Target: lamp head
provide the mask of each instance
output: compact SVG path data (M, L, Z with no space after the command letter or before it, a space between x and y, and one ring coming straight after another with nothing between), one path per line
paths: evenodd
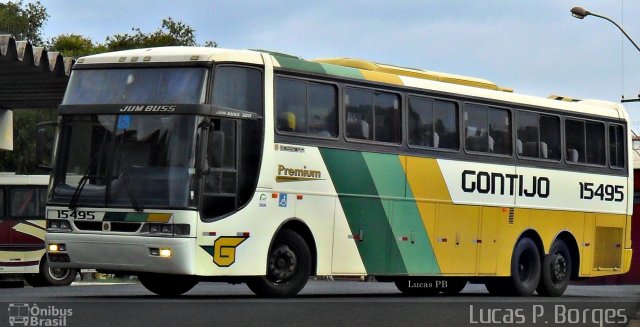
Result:
M591 14L590 12L585 9L581 7L575 7L571 9L572 16L579 19L582 19L587 16Z

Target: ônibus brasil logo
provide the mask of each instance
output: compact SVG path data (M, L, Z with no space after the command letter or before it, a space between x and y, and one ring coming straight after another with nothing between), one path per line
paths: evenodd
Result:
M40 307L36 304L20 303L11 303L8 308L9 326L51 326L58 327L67 325L67 318L73 315L72 309L68 308L59 308L53 305L49 305L44 307Z

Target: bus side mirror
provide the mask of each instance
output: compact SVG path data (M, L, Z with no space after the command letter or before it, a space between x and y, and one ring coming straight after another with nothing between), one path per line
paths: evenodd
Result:
M46 122L37 124L36 147L36 157L37 167L48 171L52 170L53 163L54 147L55 149L56 131L58 126L57 122Z

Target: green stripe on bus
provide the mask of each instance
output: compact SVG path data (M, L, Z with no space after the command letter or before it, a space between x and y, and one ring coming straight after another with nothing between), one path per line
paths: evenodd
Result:
M273 55L273 56L283 68L319 74L326 74L325 70L319 63L315 63L297 59L289 56Z
M423 222L409 186L399 156L395 155L371 153L362 153L377 189L378 194L383 197L391 197L392 199L385 201L385 209L393 235L391 242L397 245L401 257L390 257L389 273L397 273L401 271L393 271L401 264L409 274L427 274L440 273L433 249L424 226Z
M319 63L302 60L295 57L275 54L271 55L277 60L281 67L294 70L319 74L336 76L355 79L365 79L359 69L329 64Z
M401 273L406 273L406 269L401 261L392 259L402 257L395 242L389 242L392 232L385 205L389 205L388 200L385 204L378 196L377 189L362 153L354 151L350 151L330 149L319 149L337 191L340 202L353 235L358 235L362 240L355 242L368 274Z
M146 213L135 213L115 212L107 212L102 220L106 221L127 222L146 222L149 215Z
M354 68L328 64L321 64L321 65L327 74L342 77L356 79L365 79L359 69Z

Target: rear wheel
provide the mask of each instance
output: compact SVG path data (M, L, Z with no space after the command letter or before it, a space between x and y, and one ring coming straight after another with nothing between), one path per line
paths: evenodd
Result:
M192 289L198 282L198 280L192 276L173 275L163 274L144 274L138 276L142 285L150 291L158 295L165 297L174 297L182 295Z
M267 274L263 276L252 277L247 281L247 285L256 295L268 297L286 297L296 295L306 284L311 273L312 265L311 253L308 246L302 237L292 230L285 229L278 234L270 248L267 260Z
M539 251L534 241L529 238L521 238L515 246L512 256L511 265L511 276L506 278L496 278L488 281L484 284L491 295L502 295L529 296L535 292L540 280L541 270L541 263Z
M557 240L552 246L548 255L545 256L542 262L542 271L540 281L537 288L538 294L544 296L552 296L554 297L561 296L567 288L570 278L572 270L572 263L569 249L565 242L561 240Z

